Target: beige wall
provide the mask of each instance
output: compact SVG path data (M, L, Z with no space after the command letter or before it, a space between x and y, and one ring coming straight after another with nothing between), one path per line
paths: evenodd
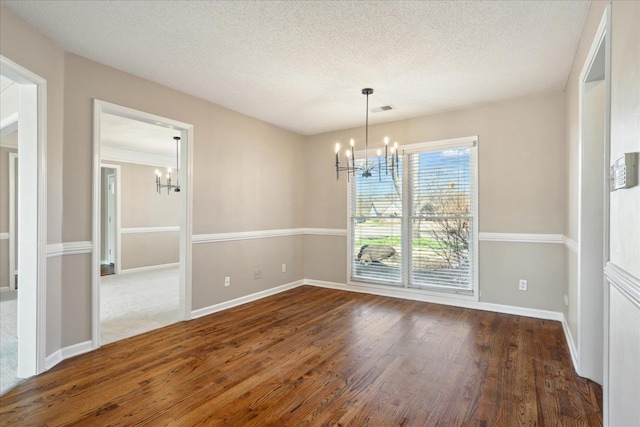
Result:
M179 226L180 218L180 204L179 193L172 192L167 194L165 189L161 194L157 193L154 182L156 169L164 169L152 166L129 163L109 162L104 163L119 165L121 173L121 227L125 228L138 227L148 227Z
M550 93L483 105L462 110L371 126L369 140L373 148L380 147L385 134L403 144L433 141L475 135L479 135L479 232L561 234L563 230L564 184L564 102L562 93ZM562 248L558 245L483 242L479 249L481 301L559 311L564 279ZM307 188L306 227L346 229L347 225L347 179L336 182L332 165L335 141L346 143L351 136L362 139L364 128L358 128L307 137ZM342 260L346 237L306 236L306 254L305 271L311 275L306 278L346 283L346 259ZM529 292L517 291L518 278L529 279Z
M145 267L175 263L179 262L179 232L157 232L151 233L121 234L121 241L122 261L121 269L125 270L128 269Z
M104 161L103 163L120 167L121 191L121 228L135 228L180 226L180 204L179 193L172 192L168 194L164 191L158 195L154 182L156 169L166 169L152 166L138 164ZM179 262L179 232L144 232L132 234L121 234L121 269L145 267ZM102 224L102 260L107 259L106 252L107 238L106 228L107 212L106 197L107 190L106 169L102 168Z
M193 245L193 282L201 285L193 288L193 310L199 309L254 293L270 289L276 286L297 281L303 279L304 249L304 237L299 236L281 237ZM254 279L254 269L261 269L263 278ZM224 282L225 275L231 277L231 286L224 288ZM287 264L287 273L281 273L281 264Z

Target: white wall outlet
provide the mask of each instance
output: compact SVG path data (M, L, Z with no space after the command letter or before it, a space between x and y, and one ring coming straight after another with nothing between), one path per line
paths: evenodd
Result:
M254 269L254 279L258 279L262 278L262 270L260 269Z
M286 264L282 264L282 268L281 269L282 273L285 273L287 270Z
M225 287L229 287L230 285L230 277L228 276L225 277L224 285Z
M519 290L523 291L527 291L527 287L528 283L527 280L523 279L520 279L519 282Z
M565 293L564 295L564 300L565 306L568 306L569 304L569 299L567 295Z

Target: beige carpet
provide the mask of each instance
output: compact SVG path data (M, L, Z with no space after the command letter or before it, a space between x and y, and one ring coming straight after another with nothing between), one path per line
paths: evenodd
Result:
M17 333L17 290L0 292L0 395L4 394L18 384L21 380L17 378L17 362L18 358L17 351L18 344Z
M179 276L178 267L173 267L144 272L104 276L101 277L100 296L101 340L102 345L117 341L174 323L179 320Z

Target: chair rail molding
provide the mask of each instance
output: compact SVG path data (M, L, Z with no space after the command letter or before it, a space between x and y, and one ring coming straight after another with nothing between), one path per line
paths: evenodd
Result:
M505 242L522 243L540 243L563 244L563 234L541 234L519 233L508 233L486 232L479 232L479 241Z
M47 257L54 257L67 255L86 254L91 254L93 251L93 242L89 241L80 241L76 242L68 242L52 244L47 244Z
M636 307L640 308L640 278L636 277L612 262L608 262L605 267L605 277L607 281L629 299Z

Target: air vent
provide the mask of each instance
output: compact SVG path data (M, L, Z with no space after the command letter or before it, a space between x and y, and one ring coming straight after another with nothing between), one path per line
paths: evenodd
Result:
M394 107L390 105L384 105L386 106L377 107L370 109L371 113L377 113L394 109Z

